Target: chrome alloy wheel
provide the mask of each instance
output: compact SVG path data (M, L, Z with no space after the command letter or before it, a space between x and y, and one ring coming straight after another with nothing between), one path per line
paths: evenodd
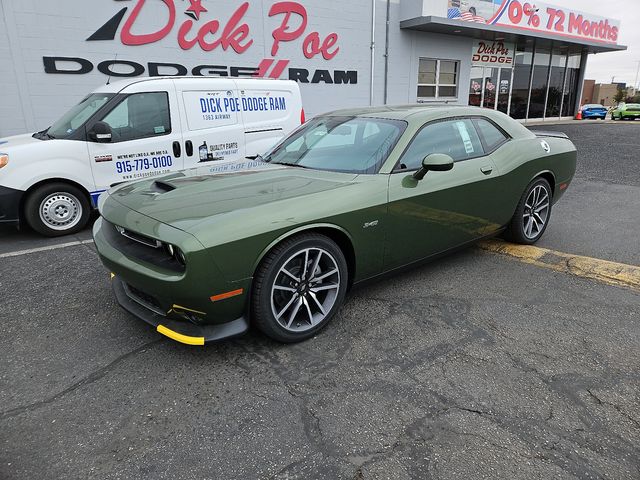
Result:
M45 225L53 230L62 231L70 229L77 225L82 217L82 205L77 197L67 192L55 192L45 197L40 204L39 213L40 219Z
M335 304L340 288L341 277L336 259L327 251L321 248L312 247L297 252L287 259L276 275L271 290L271 308L275 319L285 330L298 333L306 331L317 325L325 319Z
M529 239L535 239L543 232L549 216L550 208L550 193L544 185L536 185L529 194L524 205L523 224L524 235Z

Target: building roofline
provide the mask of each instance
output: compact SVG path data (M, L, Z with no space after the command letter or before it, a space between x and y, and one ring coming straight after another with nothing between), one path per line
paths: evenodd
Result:
M580 39L575 37L536 31L526 30L515 27L490 25L451 19L434 16L423 16L400 21L400 29L430 32L477 38L477 39L494 40L499 35L501 39L514 42L523 38L538 38L550 41L560 42L567 46L577 46L588 49L588 53L600 53L627 50L627 46L613 44L593 39Z

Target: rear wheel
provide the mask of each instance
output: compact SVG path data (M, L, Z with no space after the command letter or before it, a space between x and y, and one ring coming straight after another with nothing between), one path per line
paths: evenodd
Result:
M348 268L344 255L340 249L331 239L319 234L304 234L288 240L277 246L267 255L259 268L255 278L252 296L252 318L257 327L264 333L275 340L286 343L292 343L302 341L311 337L328 324L343 302L346 293L348 280Z
M72 185L61 182L57 182L40 186L30 193L25 203L24 210L25 218L30 227L40 234L51 237L61 236L76 233L86 226L90 213L90 204L84 192Z
M541 237L546 229L550 219L552 204L552 191L549 182L543 178L537 178L529 184L521 198L514 215L505 233L505 237L509 240L518 243L530 245L536 243Z

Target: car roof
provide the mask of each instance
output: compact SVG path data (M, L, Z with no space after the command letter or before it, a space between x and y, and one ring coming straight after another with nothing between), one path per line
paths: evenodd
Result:
M446 104L434 105L412 104L410 105L397 105L357 108L337 110L322 114L321 116L331 116L362 117L407 120L423 120L427 121L433 118L442 118L464 116L493 116L495 110L471 106L451 105Z
M531 138L535 135L520 123L503 113L493 109L469 106L442 104L434 105L414 104L412 105L399 105L357 108L338 110L319 115L318 117L334 116L353 117L376 118L395 120L402 120L412 125L414 129L419 128L429 122L462 117L476 117L480 116L489 119L497 124L513 138Z

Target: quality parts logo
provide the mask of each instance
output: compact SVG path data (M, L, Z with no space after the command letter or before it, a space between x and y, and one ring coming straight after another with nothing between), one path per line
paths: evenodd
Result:
M180 0L186 20L179 22L176 0L160 0L168 21L157 30L137 33L146 29L140 16L148 0L136 0L134 8L124 7L87 39L87 41L115 41L120 30L119 39L124 46L136 46L152 44L171 36L179 23L175 38L181 50L188 51L197 46L205 52L220 50L225 51L231 50L240 55L244 54L254 43L250 26L244 19L250 7L249 1L242 3L224 24L220 19L211 17L202 0ZM280 24L272 32L271 56L276 57L282 43L299 42L302 54L307 59L321 58L327 61L333 60L340 51L338 34L334 32L322 36L318 31L307 32L309 17L306 8L300 3L291 1L275 2L269 10L268 17L279 18ZM168 75L187 75L190 71L184 64L149 62L146 67L138 62L123 60L107 60L97 64L97 69L106 75L117 77L135 77L147 73L151 76ZM242 76L281 78L291 61L266 58L256 67L246 67L199 65L191 69L192 75ZM311 71L304 69L288 68L288 78L303 83L357 84L357 71L347 70L319 70ZM87 59L74 57L44 57L45 73L86 74L93 70L94 64ZM114 0L120 2L130 0Z

